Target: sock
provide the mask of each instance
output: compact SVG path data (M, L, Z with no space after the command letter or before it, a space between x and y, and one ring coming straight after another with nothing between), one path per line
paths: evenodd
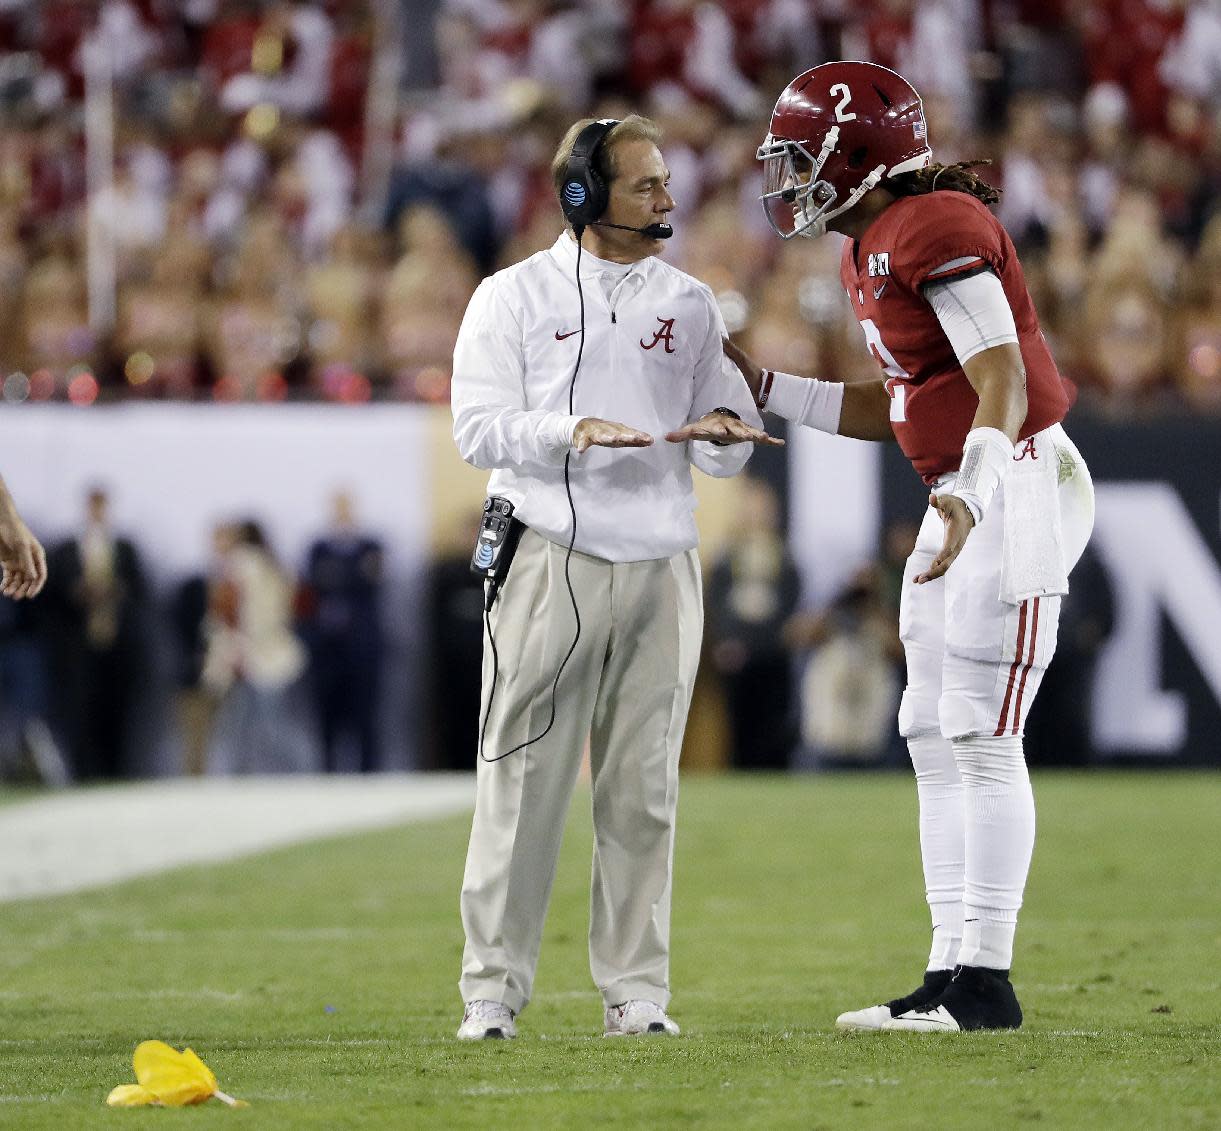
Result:
M927 970L951 969L957 961L963 932L964 834L964 791L951 742L938 734L909 737L908 746L917 781L921 853L928 901L932 920L933 935Z
M1035 833L1034 802L1020 736L979 736L954 740L953 748L966 796L965 869L963 896L964 920L962 945L957 959L960 965L1007 971L1011 968L1014 935L1032 855Z
M962 901L930 904L933 931L930 952L926 970L952 970L958 962L964 931L964 911Z

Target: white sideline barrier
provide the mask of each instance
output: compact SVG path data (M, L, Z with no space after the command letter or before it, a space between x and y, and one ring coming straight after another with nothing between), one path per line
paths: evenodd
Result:
M427 551L432 518L428 502L427 407L406 405L207 405L150 403L82 408L60 404L11 406L0 413L0 469L26 519L47 544L78 532L83 522L85 491L96 484L109 488L114 528L135 539L149 573L163 579L199 572L209 562L211 529L220 520L251 517L263 522L275 551L285 565L298 568L310 543L328 525L330 497L338 487L351 488L362 523L384 540L393 569L415 572Z

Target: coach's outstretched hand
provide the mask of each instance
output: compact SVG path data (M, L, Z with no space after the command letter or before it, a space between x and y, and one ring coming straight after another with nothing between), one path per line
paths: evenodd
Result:
M592 446L617 448L622 447L639 447L650 446L654 441L651 435L632 427L616 422L591 417L580 420L574 431L572 443L578 453L582 453Z
M936 579L944 575L959 555L974 524L974 520L969 509L962 499L950 494L939 495L932 493L928 503L939 512L945 527L945 538L942 548L925 573L918 575L913 579L916 584L922 584Z
M785 441L732 416L714 411L675 431L666 434L665 439L673 444L693 440L703 440L723 445L747 442L770 446L783 446Z
M20 516L6 486L0 482L0 594L15 599L32 598L42 590L47 578L47 567L45 551Z

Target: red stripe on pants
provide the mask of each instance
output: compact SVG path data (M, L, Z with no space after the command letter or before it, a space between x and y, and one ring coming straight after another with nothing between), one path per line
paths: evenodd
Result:
M1033 618L1028 659L1024 665L1020 681L1015 705L1012 734L1016 735L1019 729L1023 694L1027 676L1033 664L1037 637L1039 606L1039 600L1037 596L1034 600Z
M1025 630L1028 602L1023 601L1020 608L1017 637L1016 655L1010 670L1008 682L998 725L993 736L1002 736L1006 728L1010 702L1014 687L1017 670L1021 664L1025 640Z

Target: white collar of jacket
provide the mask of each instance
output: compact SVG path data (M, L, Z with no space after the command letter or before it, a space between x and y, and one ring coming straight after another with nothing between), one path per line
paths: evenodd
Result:
M582 249L581 260L581 277L597 277L609 271L626 278L637 274L643 279L647 278L656 262L655 256L647 256L629 265L605 260L595 256L587 249ZM577 241L570 235L570 230L566 227L550 250L566 272L572 272L576 265L577 253Z

